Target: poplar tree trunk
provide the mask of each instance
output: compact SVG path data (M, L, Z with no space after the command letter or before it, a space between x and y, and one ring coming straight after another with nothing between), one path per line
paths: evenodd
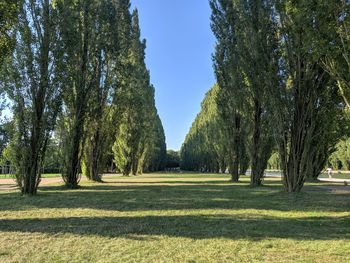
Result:
M123 176L130 176L130 174L132 170L132 162L129 160L128 160L125 166L125 168L123 172Z
M285 164L284 177L284 187L287 192L300 192L306 180L308 171L307 167L311 165L312 166L316 159L312 159L312 139L315 127L314 123L315 113L317 110L315 107L319 98L320 89L326 89L324 80L325 72L315 63L308 66L308 76L306 73L306 67L304 63L300 63L296 78L296 83L294 87L294 108L291 128L290 139L287 163Z
M74 126L72 131L71 140L69 141L68 156L66 171L66 173L62 175L65 183L68 188L75 189L79 188L79 183L81 175L80 174L80 164L81 160L80 153L80 146L82 139L82 135L83 123L82 118L78 115L82 115L78 113L74 122Z
M99 128L98 128L93 138L94 138L94 142L92 144L92 161L91 166L92 164L91 171L91 180L97 182L102 182L101 165L101 157L103 149L100 148L103 147L102 139L101 137Z
M241 143L240 156L239 171L240 175L245 175L249 167L249 163L250 161L249 156L248 156L246 151L246 147L244 143ZM241 140L246 140L246 136L245 139L241 138L243 139Z
M103 155L102 153L104 145L103 143L99 123L96 129L97 130L94 130L93 134L89 143L85 145L84 150L85 151L84 156L83 162L85 165L85 171L83 171L88 179L95 182L102 182L102 169Z
M307 108L308 99L308 94L304 92L307 88L301 86L299 81L299 85L295 88L294 97L295 95L294 106L294 115L292 121L290 144L289 146L290 148L284 176L284 184L286 192L299 192L302 188L304 184L305 180L305 176L302 169L302 159L305 148L305 141L307 134L308 113Z
M252 165L251 176L250 185L253 187L261 186L262 184L263 170L260 168L262 168L260 164L263 160L259 159L263 156L258 155L261 150L261 119L262 109L260 103L257 98L254 101L254 114L253 131L252 152Z
M138 175L138 158L135 156L133 156L132 159L132 173L134 176Z
M233 154L233 164L231 172L231 181L234 182L238 182L239 180L239 171L240 157L241 137L241 118L239 114L235 114L234 121L234 127Z

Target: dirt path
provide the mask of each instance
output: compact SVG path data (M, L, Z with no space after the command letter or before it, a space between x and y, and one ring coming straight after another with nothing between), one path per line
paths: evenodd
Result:
M12 190L17 188L17 186L14 179L10 178L6 179L0 179L0 190ZM54 184L57 183L63 183L63 181L61 177L54 177L52 178L42 178L41 181L40 185Z
M338 183L340 183L350 185L350 179L345 179L329 178L319 178L318 180L322 182Z
M0 191L3 190L10 190L17 189L17 186L15 180L11 178L7 178L5 179L0 179ZM40 184L40 186L45 185L55 184L59 183L63 183L63 179L60 177L54 177L50 178L42 178ZM86 179L87 178L83 177L82 176L81 181L85 181ZM107 175L104 177L112 176L114 175Z
M325 190L340 192L349 193L350 191L350 179L346 179L328 178L319 178L319 182L320 181L324 183L336 183L339 185L326 185L316 186L319 188Z

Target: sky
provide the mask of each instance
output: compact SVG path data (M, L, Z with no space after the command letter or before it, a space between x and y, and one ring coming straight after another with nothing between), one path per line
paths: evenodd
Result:
M137 7L139 15L142 38L147 39L146 63L151 75L151 81L156 91L156 105L164 127L168 149L179 150L196 116L200 110L200 104L205 94L215 83L215 78L212 63L212 54L214 50L215 40L210 28L210 9L208 0L131 0L132 8Z

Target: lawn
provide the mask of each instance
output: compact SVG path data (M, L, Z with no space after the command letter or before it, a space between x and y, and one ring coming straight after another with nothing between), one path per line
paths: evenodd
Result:
M37 197L22 197L15 191L0 191L0 262L333 262L350 262L350 192L343 186L339 186L340 191L333 191L334 186L323 184L309 183L300 194L287 194L282 191L282 187L278 179L272 178L265 179L265 186L258 189L249 189L247 176L238 184L227 183L228 177L224 175L182 174L154 174L137 177L108 177L105 184L83 182L80 190L65 190L61 185L42 186Z

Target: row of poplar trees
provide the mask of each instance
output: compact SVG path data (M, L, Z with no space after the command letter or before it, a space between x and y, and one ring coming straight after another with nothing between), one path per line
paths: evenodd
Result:
M301 190L307 178L316 179L326 164L338 141L344 136L349 135L350 69L350 2L346 0L315 1L303 0L210 0L212 11L212 29L217 40L216 48L213 57L217 85L209 91L202 105L202 110L194 122L181 150L183 168L192 170L213 171L230 171L233 181L239 181L239 174L243 174L251 166L251 186L260 186L269 159L275 147L279 153L285 191L296 192Z
M16 20L7 30L7 38L12 39L6 49L6 57L2 63L1 76L1 91L5 93L12 110L15 127L15 135L10 144L13 154L11 161L15 168L17 182L23 194L36 194L41 178L42 167L49 141L52 136L59 138L63 157L62 176L67 187L78 188L82 172L92 181L102 181L102 174L112 159L120 172L127 175L163 169L165 165L166 151L164 131L155 106L154 95L154 88L150 83L150 74L145 65L145 40L141 40L137 9L130 13L130 0L31 0L11 1L15 7Z

